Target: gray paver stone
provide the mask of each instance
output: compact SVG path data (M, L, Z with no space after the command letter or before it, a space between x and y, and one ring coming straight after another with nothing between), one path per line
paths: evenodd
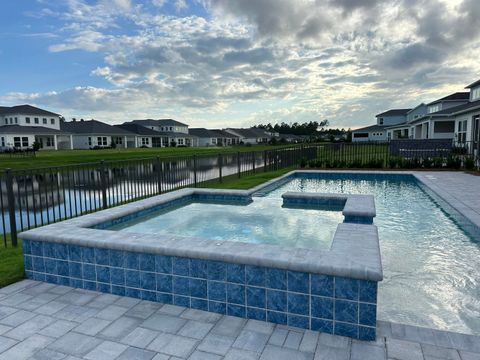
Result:
M241 318L237 317L228 316L224 316L221 320L219 320L215 326L211 331L212 333L226 336L235 337L239 335L246 323L246 319Z
M242 331L235 341L232 347L239 348L245 350L254 351L260 353L262 352L270 336L266 334L248 330L242 330Z
M114 360L122 353L127 349L126 345L113 342L109 341L105 341L100 344L86 355L84 358L90 360Z
M423 360L422 350L421 349L420 344L413 342L395 339L387 338L386 344L387 348L387 357L402 360Z
M426 344L421 344L424 356L435 357L442 359L453 360L461 360L460 356L457 350Z
M147 347L149 350L153 350L159 352L169 355L176 356L183 358L188 357L192 352L197 344L197 340L192 339L174 335L166 333L161 333L151 344Z
M0 354L0 360L22 360L27 359L32 356L38 351L42 349L53 341L55 339L40 335L36 334L23 341L18 343L10 348L6 351Z
M231 348L224 358L224 360L256 360L259 358L260 354L258 353L246 350L237 349Z
M29 360L61 360L65 359L68 355L58 352L48 349L42 349L34 354Z
M176 333L186 324L187 320L174 316L164 314L160 314L156 313L150 317L142 323L142 327L145 327L154 330L171 333Z
M196 350L189 358L189 360L221 360L222 358L222 356L209 353L207 353L200 351Z
M319 344L317 350L315 354L314 360L349 360L350 352L350 348L335 347L323 344Z
M141 320L124 316L114 321L99 333L101 336L111 340L116 340L118 341L122 339L140 325Z
M154 340L159 334L158 332L143 328L137 327L131 332L122 339L121 342L138 348L146 348L148 344Z
M304 353L296 350L284 348L285 347L279 347L271 345L267 345L260 358L260 360L290 360L294 359L303 360L309 360L313 359L313 354L309 353Z
M82 334L94 336L95 335L102 330L112 322L110 321L97 318L89 318L84 322L77 326L74 330L75 332L82 333Z
M298 350L303 337L303 333L301 333L294 331L289 331L287 337L283 346L290 349Z
M149 360L153 359L156 353L151 351L134 347L129 347L115 360ZM168 359L168 356L166 356L165 359Z
M314 353L316 349L319 335L319 333L314 331L309 330L305 331L305 332L299 348L300 351Z
M55 338L58 338L64 335L76 326L78 325L77 323L64 320L57 320L57 321L51 324L40 331L39 333L43 335Z
M61 337L51 344L50 343L49 348L57 351L63 353L76 356L83 356L99 345L102 341L93 337L85 335L72 332L70 332L65 335Z
M233 338L220 335L213 334L209 334L203 340L198 347L198 351L199 350L210 353L221 355L225 355L231 347L235 339Z
M386 353L384 348L366 343L363 344L358 342L359 343L353 343L351 349L351 360L362 360L366 359L373 360L386 360Z

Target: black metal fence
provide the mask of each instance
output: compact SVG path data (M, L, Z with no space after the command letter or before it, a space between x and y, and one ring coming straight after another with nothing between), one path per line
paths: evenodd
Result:
M71 218L121 204L170 191L185 187L199 187L222 181L229 176L239 177L261 171L270 171L297 165L302 161L317 158L317 147L313 145L301 146L249 152L227 153L215 155L194 155L165 158L152 158L121 161L92 163L36 169L13 170L7 169L0 175L0 191L1 229L6 247L10 236L12 245L17 246L17 232Z

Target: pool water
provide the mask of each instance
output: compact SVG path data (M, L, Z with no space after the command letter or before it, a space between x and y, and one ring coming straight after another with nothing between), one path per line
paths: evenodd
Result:
M468 236L451 216L440 207L435 199L431 197L414 181L366 180L294 178L289 182L266 194L266 198L280 198L282 194L288 191L322 192L362 194L373 194L375 198L377 213L374 223L378 226L384 274L384 281L379 284L378 319L480 335L480 244L477 239Z
M245 206L224 204L193 203L168 211L158 212L110 227L108 229L128 232L188 236L214 240L222 240L279 245L287 247L292 247L329 250L337 224L343 222L343 214L339 211L315 210L282 208L282 199L275 197L256 197L253 202Z

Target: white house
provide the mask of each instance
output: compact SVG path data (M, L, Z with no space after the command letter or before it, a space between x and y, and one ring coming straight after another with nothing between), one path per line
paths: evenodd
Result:
M377 123L378 124L358 129L352 131L352 141L355 142L382 141L388 141L387 127L390 126L406 123L407 119L407 113L413 109L392 109L385 112L376 115Z
M254 128L227 128L222 130L235 136L239 139L239 143L250 144L256 144L265 143L269 141L272 137L272 136L262 129Z
M189 134L188 129L188 125L177 121L172 119L145 119L143 120L134 120L123 124L137 124L158 132L164 134L161 141L161 146L188 146L186 147L196 146L196 137Z
M196 143L196 145L201 147L210 146L217 146L217 138L218 134L212 131L205 128L193 128L189 129L189 134L194 136L197 138Z
M13 149L26 149L31 148L35 142L39 144L40 149L72 149L72 139L70 134L60 129L60 125L61 115L29 105L19 105L11 107L0 107L0 150Z

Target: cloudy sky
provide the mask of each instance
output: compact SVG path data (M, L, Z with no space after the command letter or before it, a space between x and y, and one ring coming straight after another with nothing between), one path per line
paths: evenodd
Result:
M134 0L17 0L0 2L0 105L31 103L62 114L67 118L76 117L93 118L113 123L134 119L171 117L196 126L206 127L251 125L256 123L305 121L328 119L333 127L356 128L373 123L375 114L392 107L407 107L458 91L480 77L480 0Z

